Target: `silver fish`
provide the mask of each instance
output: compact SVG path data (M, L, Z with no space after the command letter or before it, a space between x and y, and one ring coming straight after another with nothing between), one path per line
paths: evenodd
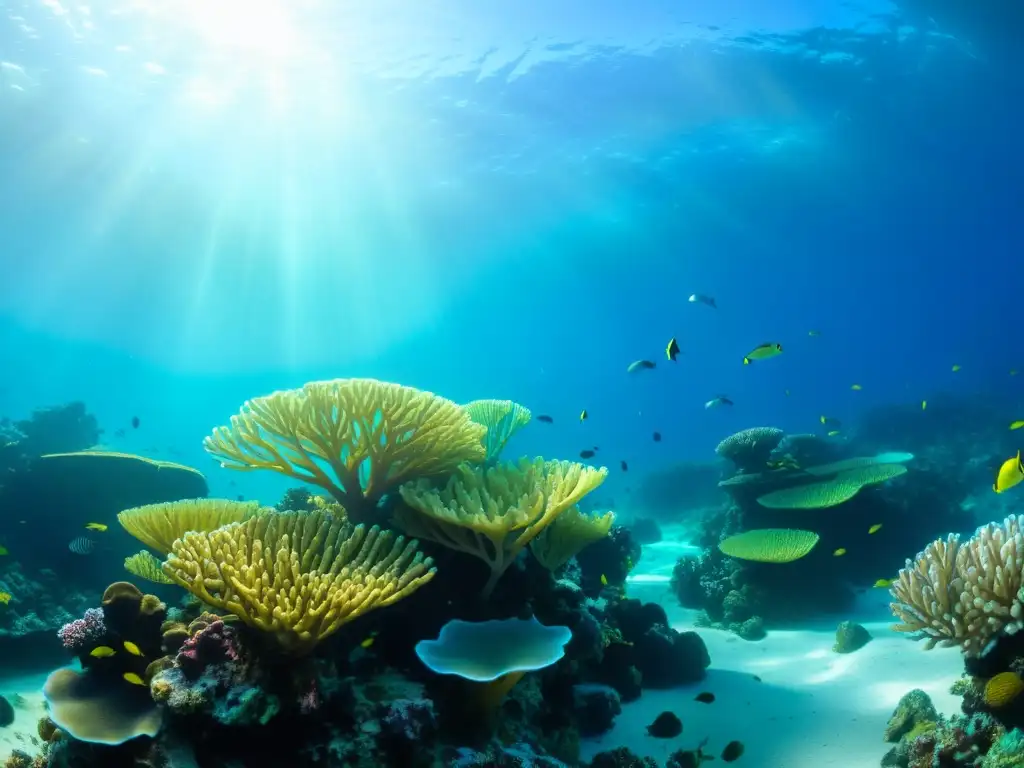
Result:
M717 309L717 306L714 297L700 294L692 294L688 300L691 303L701 303Z

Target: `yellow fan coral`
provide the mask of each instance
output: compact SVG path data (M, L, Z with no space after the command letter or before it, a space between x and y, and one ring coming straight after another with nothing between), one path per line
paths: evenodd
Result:
M143 550L125 559L124 566L126 570L136 576L156 583L169 584L174 583L162 572L160 560L147 550Z
M569 461L548 461L523 459L516 464L507 463L488 468L463 465L441 490L425 481L406 483L399 490L408 508L398 508L396 515L397 521L408 533L478 557L490 565L491 575L483 590L484 596L488 596L504 572L522 549L526 546L560 515L601 484L607 476L607 468L598 469Z
M417 550L417 542L376 527L353 526L324 512L271 512L209 532L190 532L174 542L174 549L163 566L164 573L206 604L235 615L246 624L273 635L284 649L294 653L307 653L319 641L337 631L343 625L372 610L395 603L428 582L436 574L431 560Z
M719 549L725 555L739 559L767 563L788 563L806 556L818 542L820 536L814 532L795 529L755 529L731 536L720 542Z
M407 480L449 474L463 461L483 461L487 454L481 442L487 431L483 425L474 423L465 409L447 399L417 389L371 379L342 379L309 383L300 389L280 391L248 401L227 427L218 427L204 442L204 448L227 468L245 471L265 469L320 486L332 494L356 520L370 517L381 497Z
M593 516L582 513L578 507L573 507L558 517L539 534L535 537L530 546L532 553L543 566L551 571L555 571L590 544L607 536L616 516L610 511L600 516Z
M495 462L510 438L530 421L532 417L530 410L510 400L500 400L486 399L473 401L463 406L474 422L487 428L487 432L484 441L487 462Z
M906 467L899 464L873 464L841 472L831 479L773 491L758 498L757 501L763 506L776 509L820 509L835 506L851 499L865 486L880 483L906 473Z
M118 514L118 521L126 531L147 546L162 554L170 553L174 541L188 531L210 531L232 522L241 522L261 512L258 502L243 502L220 499L193 499L146 505L125 510Z

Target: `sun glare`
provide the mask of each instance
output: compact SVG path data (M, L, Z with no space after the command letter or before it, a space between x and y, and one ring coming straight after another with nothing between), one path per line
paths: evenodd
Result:
M283 0L188 0L183 9L183 13L193 24L210 45L231 49L237 49L279 59L298 53L297 36L294 23Z

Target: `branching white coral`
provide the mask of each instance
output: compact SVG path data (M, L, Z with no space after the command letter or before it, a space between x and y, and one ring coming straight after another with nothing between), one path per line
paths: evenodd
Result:
M914 561L908 560L890 590L895 601L889 606L902 623L892 627L897 631L915 633L917 639L925 639L927 649L937 646L960 646L967 656L979 656L998 634L1015 632L1020 628L1024 609L1024 535L1021 529L1021 519L1012 514L1001 524L994 523L979 528L973 537L962 543L956 534L932 542Z

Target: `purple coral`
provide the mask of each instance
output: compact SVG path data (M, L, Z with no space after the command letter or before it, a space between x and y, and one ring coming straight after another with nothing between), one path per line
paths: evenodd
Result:
M86 610L82 618L73 621L65 624L58 630L57 635L66 649L73 652L79 652L91 643L98 642L104 637L107 631L104 620L104 615L102 609L96 608L91 608Z
M190 680L198 680L208 666L238 661L240 657L237 635L232 627L225 625L223 621L214 621L184 642L176 658L176 666L180 668L184 677Z

